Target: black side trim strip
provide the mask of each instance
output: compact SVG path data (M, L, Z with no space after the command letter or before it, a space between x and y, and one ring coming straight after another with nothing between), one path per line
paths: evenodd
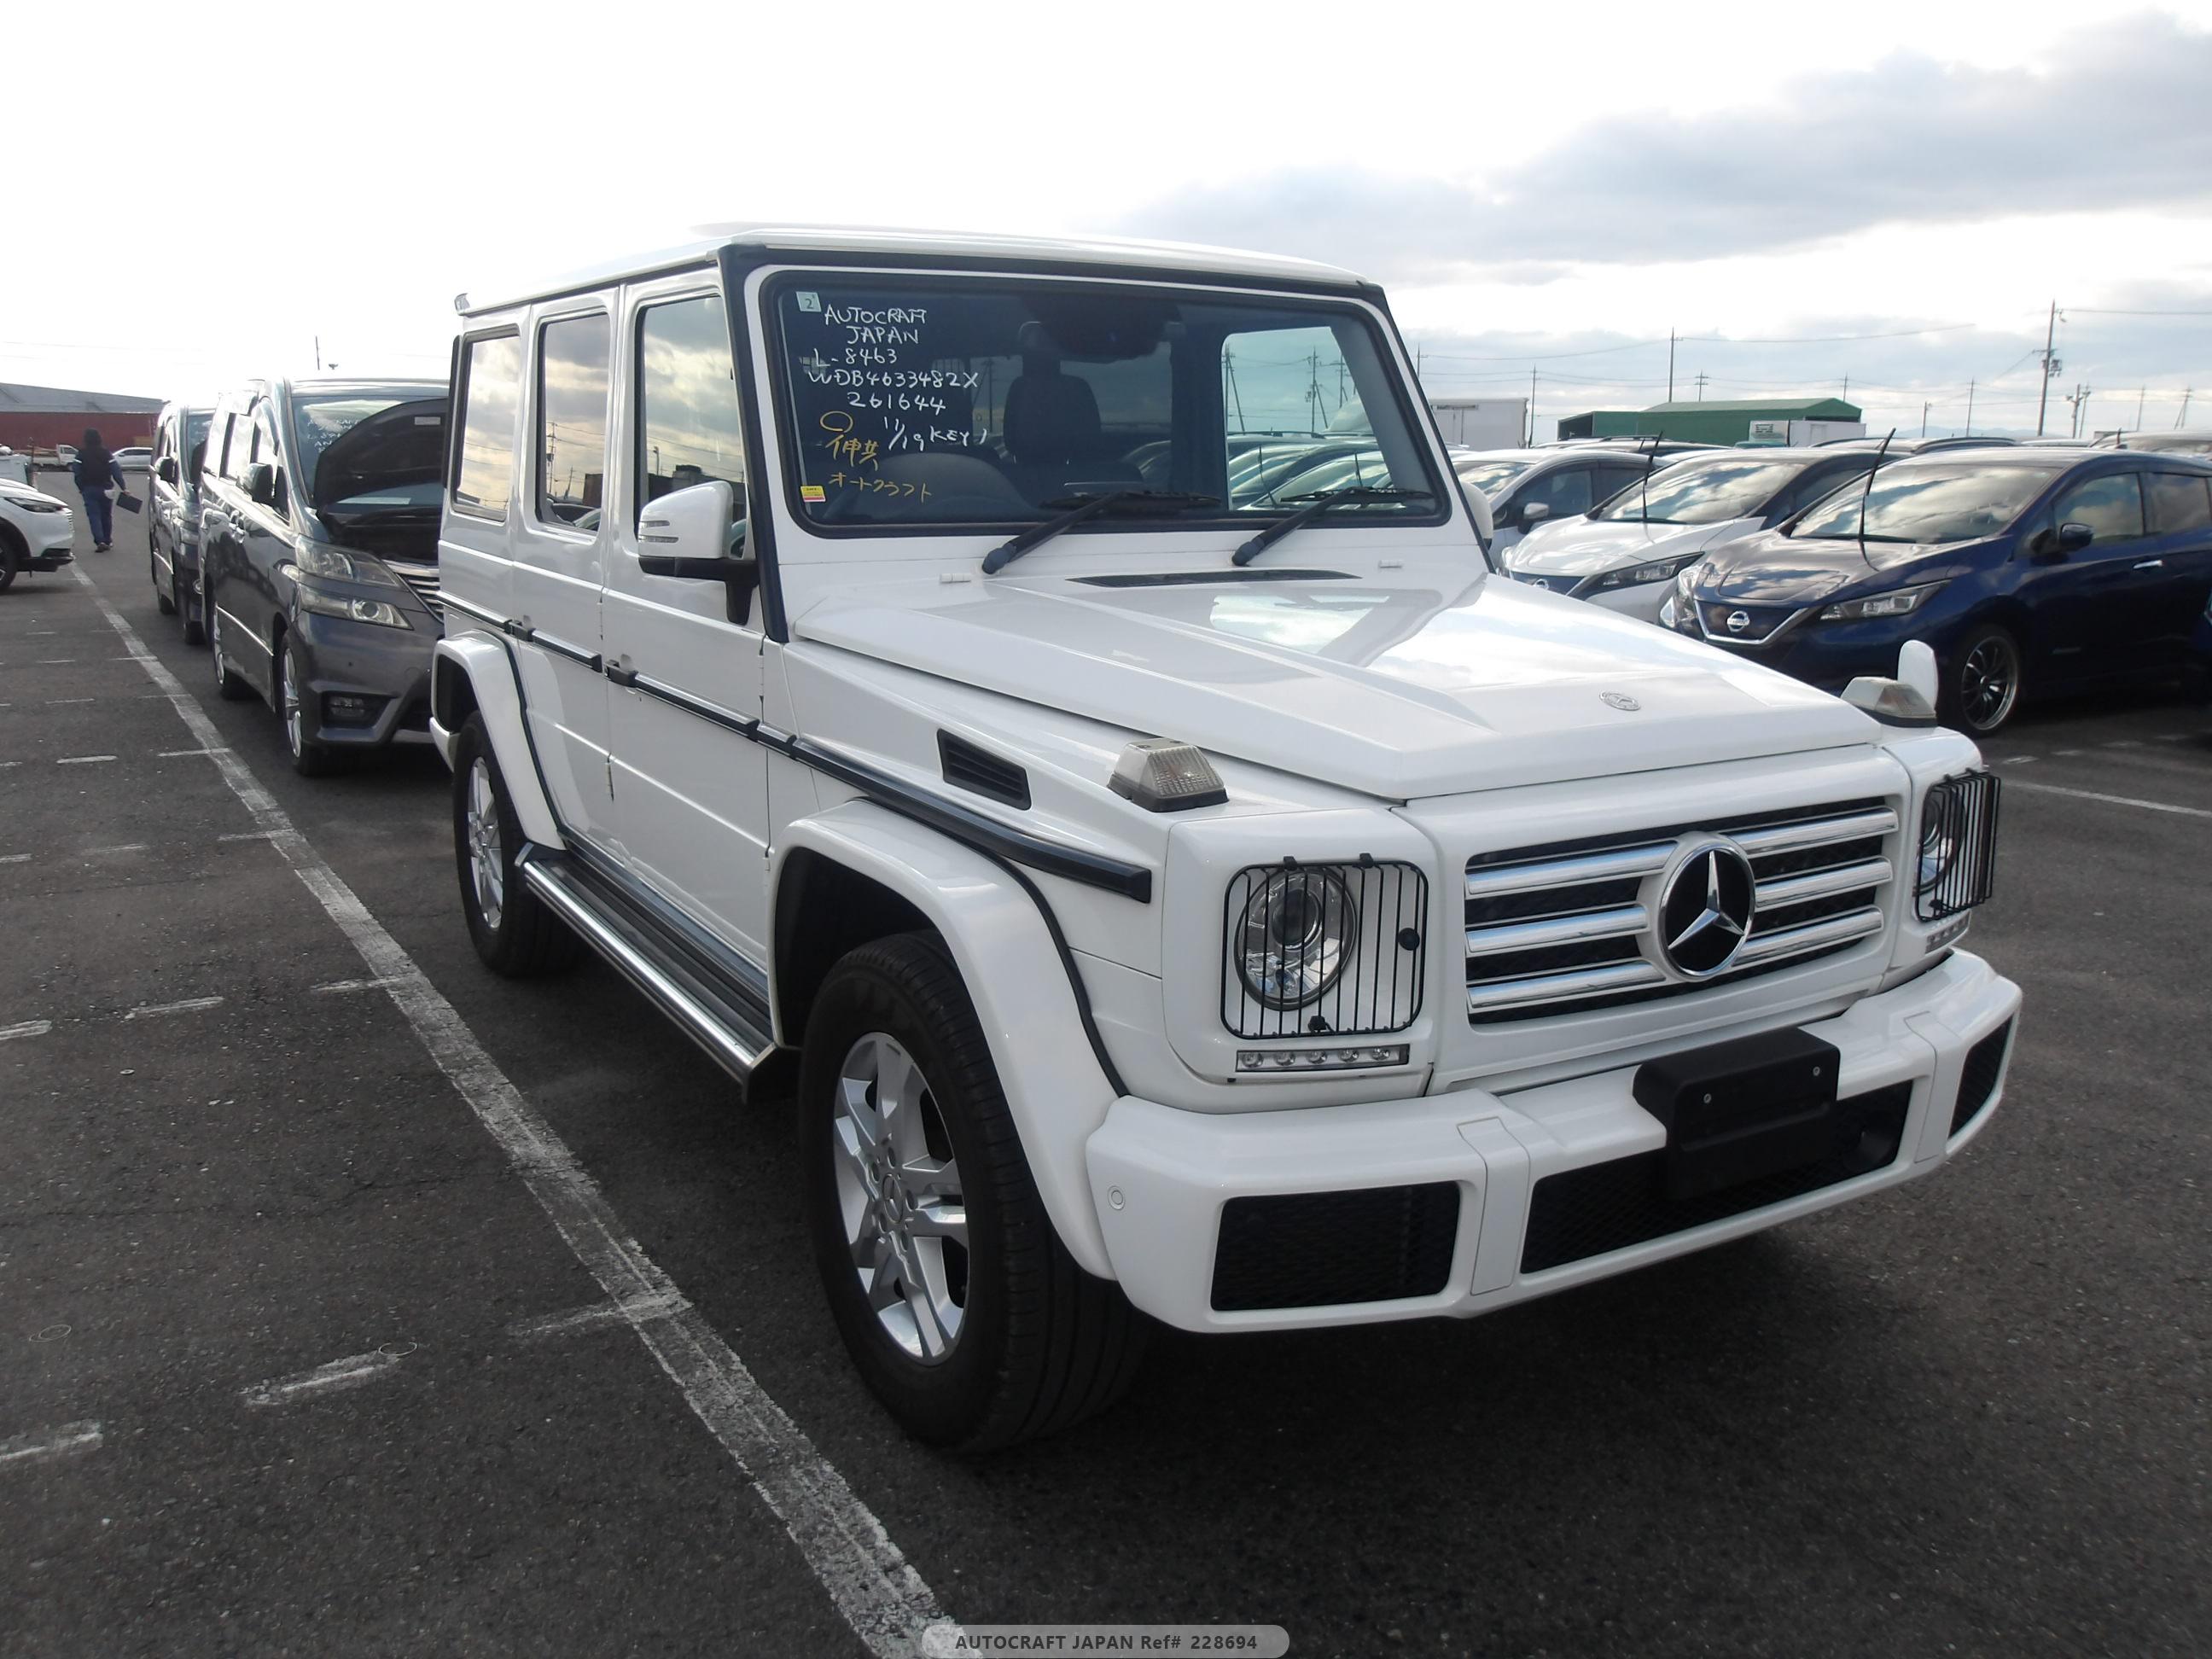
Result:
M602 656L595 652L588 652L549 634L532 629L521 636L556 655L581 665L592 672L599 672L603 665Z
M449 595L441 594L441 603L489 626L507 637L533 644L582 665L596 673L601 670L602 659L599 653L591 652L538 629L517 619L502 617L468 601Z
M875 803L933 828L995 858L1149 904L1152 890L1152 872L1147 867L1070 847L1007 825L955 802L920 789L841 753L804 738L775 738L763 732L755 739L855 788Z
M757 739L759 722L697 699L633 670L619 670L611 665L605 670L609 679L616 684L628 687L748 739Z
M1129 1093L1105 1045L1098 1029L1085 981L1055 914L1042 891L1022 870L985 848L981 848L1025 890L1036 907L1066 972L1085 1034L1107 1082L1118 1097Z

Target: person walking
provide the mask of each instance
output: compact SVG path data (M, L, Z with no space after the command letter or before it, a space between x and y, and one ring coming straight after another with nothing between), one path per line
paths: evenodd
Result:
M85 507L88 526L93 538L94 551L106 551L112 547L112 521L111 488L121 488L121 471L97 429L88 428L83 432L76 460L71 465Z

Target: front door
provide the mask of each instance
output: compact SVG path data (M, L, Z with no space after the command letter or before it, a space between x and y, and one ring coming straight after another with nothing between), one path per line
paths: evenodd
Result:
M2073 483L2055 502L2049 521L2051 530L2069 523L2084 524L2094 532L2089 545L2067 552L2034 582L2039 629L2048 657L2045 667L2050 679L2090 678L2141 665L2148 643L2143 635L2147 616L2142 591L2148 573L2139 568L2150 555L2140 474L2130 471L2102 472Z
M624 376L623 419L618 422L629 480L608 546L608 578L602 615L603 647L617 684L608 692L614 797L623 855L633 873L756 963L767 959L767 751L730 726L759 718L764 665L757 595L738 621L730 617L730 591L719 582L645 575L639 568L638 515L642 505L672 491L719 479L731 484L736 506L731 540L743 535L746 485L739 396L733 372L730 322L720 291L694 279L633 288L624 300L623 341L632 371Z

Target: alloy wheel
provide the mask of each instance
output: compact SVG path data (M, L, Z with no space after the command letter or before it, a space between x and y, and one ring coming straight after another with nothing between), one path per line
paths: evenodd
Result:
M1977 642L1962 665L1960 676L1960 704L1968 721L1976 731L1992 730L2008 715L2018 694L2020 676L2016 653L2008 640L1993 635Z
M911 1358L933 1365L951 1355L964 1327L969 1278L969 1233L960 1176L928 1082L906 1048L885 1033L871 1032L852 1046L840 1068L832 1131L836 1191L845 1237L866 1301L887 1336Z
M280 659L282 682L281 710L289 751L296 760L302 754L304 744L304 717L297 681L296 661L288 644Z
M487 928L497 930L503 913L504 882L503 856L497 798L488 762L479 755L471 768L464 831L469 857L474 897Z

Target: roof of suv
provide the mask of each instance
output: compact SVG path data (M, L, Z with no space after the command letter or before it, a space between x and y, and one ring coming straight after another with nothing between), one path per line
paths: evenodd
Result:
M704 264L727 246L798 255L860 254L911 259L1036 266L1065 264L1261 278L1312 286L1352 289L1368 286L1364 278L1347 270L1298 258L1190 244L1107 239L1077 240L904 229L726 224L698 228L699 240L561 274L547 283L509 283L456 296L455 309L465 316L605 284L608 282Z

